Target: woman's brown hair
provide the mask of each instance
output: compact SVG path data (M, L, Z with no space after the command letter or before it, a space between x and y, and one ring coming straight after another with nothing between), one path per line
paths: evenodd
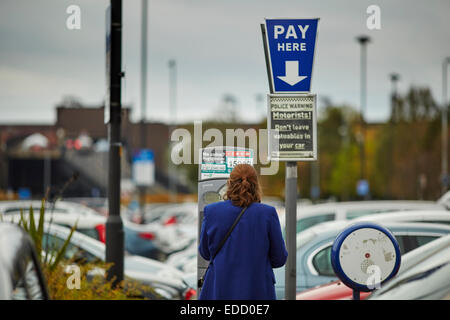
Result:
M242 207L247 206L254 202L261 202L261 188L259 184L257 173L253 166L246 164L239 164L234 167L227 182L227 190L226 194L224 198L231 201L233 205Z

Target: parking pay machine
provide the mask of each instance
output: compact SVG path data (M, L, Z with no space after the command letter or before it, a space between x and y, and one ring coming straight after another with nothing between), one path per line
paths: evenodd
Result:
M253 150L244 148L219 146L206 148L200 150L199 161L198 192L198 238L197 242L199 245L200 233L203 219L204 207L209 204L215 202L222 201L226 191L226 183L233 168L238 164L248 164L253 165ZM199 253L197 253L197 280L201 278L206 271L209 262L203 259ZM196 294L200 294L199 287Z

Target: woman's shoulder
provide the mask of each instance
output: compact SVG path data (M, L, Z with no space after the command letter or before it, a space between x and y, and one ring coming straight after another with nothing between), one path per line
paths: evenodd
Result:
M251 205L255 207L254 208L261 212L264 212L268 214L269 215L273 214L277 214L275 207L262 203L261 203L256 202Z
M212 211L222 210L232 205L231 202L232 201L226 200L224 201L220 201L216 202L206 205L204 210L207 211L211 212Z
M230 207L235 207L230 200L224 200L226 201L221 201L209 204L205 207L205 211L211 212L214 211L219 211L228 209ZM261 212L266 212L269 214L275 214L277 213L275 207L262 203L257 202L253 202L249 208L255 209Z

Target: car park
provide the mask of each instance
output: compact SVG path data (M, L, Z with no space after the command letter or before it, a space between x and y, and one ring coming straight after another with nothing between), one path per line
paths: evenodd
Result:
M315 226L301 233L297 234L297 278L296 291L300 292L319 285L337 280L331 265L330 257L332 244L338 234L346 227L352 224L354 221L334 221ZM398 222L383 222L382 224L392 232L396 238L399 244L401 253L403 254L412 250L444 235L450 234L450 226L441 224ZM274 270L276 281L276 292L278 300L284 298L285 271L283 267Z
M0 300L47 300L49 297L44 276L43 276L40 264L38 260L34 245L28 234L18 226L14 224L4 222L0 224Z

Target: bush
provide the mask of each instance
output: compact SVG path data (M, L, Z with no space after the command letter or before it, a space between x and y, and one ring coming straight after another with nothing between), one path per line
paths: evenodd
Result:
M71 278L73 274L66 272L66 267L71 264L70 260L59 263L52 271L50 268L44 268L43 272L47 280L47 285L51 299L58 300L129 300L158 299L162 298L151 288L141 284L133 280L127 279L121 282L118 286L114 287L111 281L107 281L104 275L89 276L89 271L99 267L104 270L108 270L111 265L108 266L106 263L96 264L89 264L77 265L80 269L80 284L79 288L70 288L74 284Z

